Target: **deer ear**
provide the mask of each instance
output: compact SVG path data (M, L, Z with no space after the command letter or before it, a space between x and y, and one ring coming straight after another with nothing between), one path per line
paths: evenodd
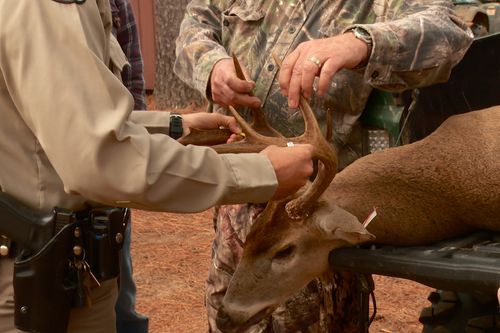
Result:
M314 222L317 226L320 232L324 234L325 238L332 240L341 240L351 245L357 244L375 239L374 235L368 232L354 215L335 205L331 204L325 204L315 212L313 219Z

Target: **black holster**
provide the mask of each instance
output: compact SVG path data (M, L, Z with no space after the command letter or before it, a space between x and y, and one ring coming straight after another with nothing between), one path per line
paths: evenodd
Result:
M130 218L130 210L116 207L105 207L103 208L96 208L91 210L88 223L83 224L84 239L85 243L86 259L92 269L93 274L97 277L98 280L103 281L119 276L119 252L122 248L126 226Z
M73 253L72 242L74 229L73 225L67 225L38 253L25 260L16 261L14 265L14 289L15 311L15 324L17 328L24 331L46 333L61 333L66 332L69 319L69 315L76 287L69 264L70 259Z
M87 306L86 297L82 283L84 274L80 264L84 261L89 264L93 274L100 282L117 277L119 273L119 252L122 246L125 228L130 216L129 209L106 207L104 208L94 208L84 212L71 214L67 224L36 254L25 257L21 256L16 259L14 266L15 325L20 330L37 333L66 333L71 308ZM80 247L84 251L75 251L75 247Z

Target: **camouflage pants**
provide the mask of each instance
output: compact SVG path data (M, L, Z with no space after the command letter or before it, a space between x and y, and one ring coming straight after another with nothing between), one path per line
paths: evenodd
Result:
M248 204L244 205L222 206L217 208L214 220L216 235L212 249L212 264L210 268L206 292L206 302L209 324L209 332L213 333L220 332L216 327L215 322L217 311L220 306L230 280L241 257L245 240L257 216L263 209L263 205ZM319 316L318 308L319 300L318 293L315 283L311 284L301 291L286 304L278 308L271 317L266 319L244 333L299 332L319 333L317 327Z

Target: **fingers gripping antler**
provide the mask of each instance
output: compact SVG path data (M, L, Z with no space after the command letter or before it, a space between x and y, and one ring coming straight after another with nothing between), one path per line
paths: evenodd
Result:
M261 134L268 136L283 137L280 133L271 127L267 121L263 111L260 107L251 109L252 113L252 122L251 127L256 131ZM233 52L232 56L233 62L235 68L236 76L241 80L248 80L245 76L241 66L235 54ZM230 111L234 114L234 110ZM252 93L249 94L253 95Z
M261 108L252 108L252 125L248 124L244 119L233 107L229 106L229 112L233 115L240 125L245 136L245 140L230 144L222 144L211 147L220 153L237 152L237 153L248 152L259 152L269 145L286 146L287 139L277 131L271 127L267 121L263 111ZM236 75L241 80L246 80L243 70L235 54L233 53L232 57Z
M335 151L330 144L323 136L321 130L314 114L306 99L301 94L299 102L299 107L303 116L305 127L304 133L298 137L286 138L269 125L263 112L260 108L252 109L253 115L253 122L250 126L245 120L233 107L229 107L230 112L238 122L244 134L245 139L235 143L214 145L211 147L219 153L240 153L259 152L270 145L283 146L287 146L287 142L302 144L306 143L314 146L313 158L320 161L317 175L312 184L298 197L288 202L286 208L289 217L293 219L299 219L308 215L314 203L326 189L334 177L336 172L337 164L337 159ZM245 79L239 63L233 54L233 59L237 75L241 79ZM273 57L278 66L281 67L281 62L273 53ZM196 142L201 140L194 139Z
M272 145L285 146L287 142L302 143L308 143L314 145L314 158L321 162L319 166L318 173L312 184L306 190L303 194L287 203L286 207L288 215L294 219L299 219L310 213L311 208L314 203L326 189L334 177L336 172L337 164L337 156L331 144L324 138L315 116L307 100L301 94L299 102L299 106L305 123L305 131L300 137L285 138L280 134L270 127L261 109L254 109L254 124L251 126L242 118L234 108L230 107L230 111L239 123L246 135L246 140L239 144L245 145L254 151L259 151L268 145ZM260 126L271 129L278 136L274 137L270 137L259 134L254 128L257 121ZM233 59L237 74L244 78L242 70L236 57L233 54ZM281 67L281 61L273 54L274 61Z
M337 156L333 148L322 135L320 128L310 106L305 99L301 95L299 103L306 125L304 134L297 138L293 138L291 142L300 143L308 143L314 145L314 158L320 161L318 168L318 172L313 182L302 195L286 204L286 209L289 216L293 219L299 219L310 214L311 209L316 200L320 197L327 188L333 179L336 173L337 163Z
M312 206L317 199L321 196L335 176L337 165L337 156L335 151L329 142L325 139L315 116L307 100L300 94L299 101L299 105L305 124L305 131L300 137L287 139L295 143L308 143L314 145L314 158L321 162L319 166L318 173L312 184L306 190L302 195L287 203L286 210L291 218L299 218L309 215ZM281 60L273 53L273 59L281 69Z

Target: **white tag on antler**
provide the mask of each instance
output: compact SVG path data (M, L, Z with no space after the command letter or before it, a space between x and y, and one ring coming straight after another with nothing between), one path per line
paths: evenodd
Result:
M363 223L363 227L366 229L367 227L377 215L376 207L374 207L373 210L365 220Z

